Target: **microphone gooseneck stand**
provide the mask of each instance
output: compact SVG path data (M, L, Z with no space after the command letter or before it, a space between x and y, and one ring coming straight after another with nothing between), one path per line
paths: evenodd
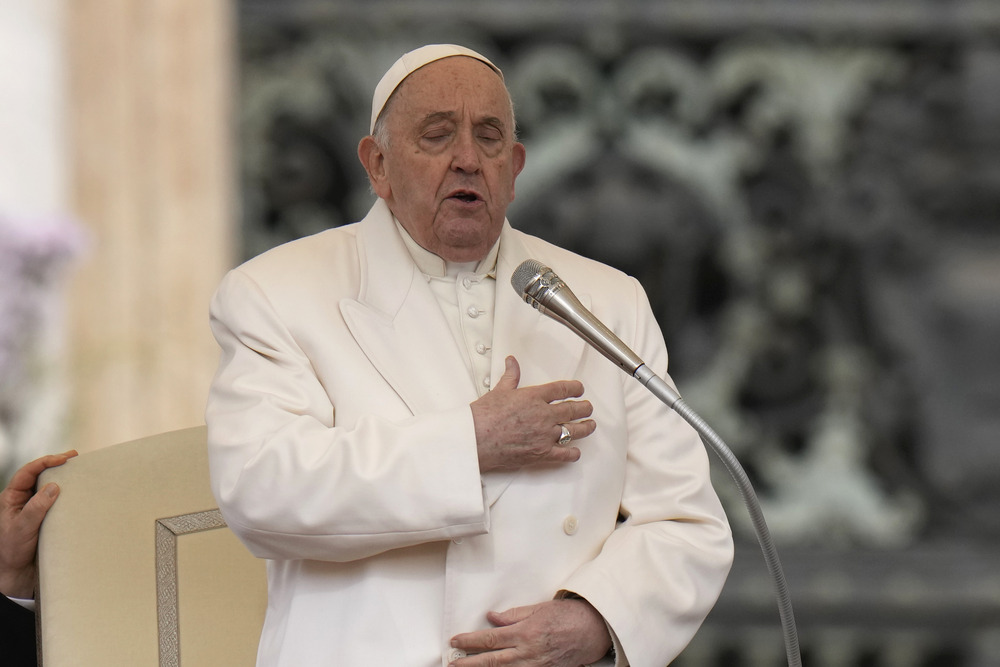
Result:
M670 385L647 367L641 358L630 349L607 327L583 306L565 283L548 267L533 259L527 259L518 266L511 278L512 287L523 300L543 314L565 325L625 372L635 378L697 431L704 444L716 453L733 478L740 492L749 514L768 569L774 582L787 659L789 667L801 667L801 657L791 601L782 568L759 502L750 480L735 455L716 432L695 412L690 408Z
M787 660L789 667L802 667L798 638L790 596L778 555L752 484L735 455L716 432L693 410L689 407L675 390L643 364L636 371L633 376L664 403L692 426L699 434L703 442L716 453L733 478L740 492L749 514L768 569L774 582Z

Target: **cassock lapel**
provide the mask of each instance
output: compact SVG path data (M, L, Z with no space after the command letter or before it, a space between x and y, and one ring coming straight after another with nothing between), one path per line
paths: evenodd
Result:
M547 264L547 257L532 257L518 233L505 224L497 264L497 286L492 365L492 377L498 379L503 372L505 356L512 355L518 360L521 372L520 387L575 378L586 343L562 324L540 313L517 294L511 286L510 279L517 267L526 259L535 259ZM590 295L577 293L578 297L586 308L590 305ZM559 273L559 266L552 266L553 270Z
M358 239L361 279L358 300L342 300L340 308L349 329L373 365L414 414L444 410L472 402L477 396L473 382L454 342L451 331L430 288L414 264L394 225L390 211L380 199L359 226Z

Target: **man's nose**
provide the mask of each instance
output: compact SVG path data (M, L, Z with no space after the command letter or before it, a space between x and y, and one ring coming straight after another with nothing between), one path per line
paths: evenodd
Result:
M454 145L454 150L452 162L452 168L456 170L471 173L478 172L481 167L480 154L474 138L471 132L460 132Z

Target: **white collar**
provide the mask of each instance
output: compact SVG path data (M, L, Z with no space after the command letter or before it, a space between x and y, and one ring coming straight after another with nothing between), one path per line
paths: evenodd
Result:
M394 223L410 255L418 269L426 276L439 278L448 277L455 277L464 272L470 272L495 278L496 266L500 241L499 237L487 254L482 260L462 263L449 262L418 244L405 229L397 219L393 216Z

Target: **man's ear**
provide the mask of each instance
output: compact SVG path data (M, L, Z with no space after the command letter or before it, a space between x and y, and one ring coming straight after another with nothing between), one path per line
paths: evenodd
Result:
M385 171L385 156L381 148L371 135L362 138L358 146L358 156L361 163L368 175L371 186L376 195L387 200L391 193Z
M512 153L514 172L515 177L523 170L526 160L526 150L523 144L516 141L512 148Z
M517 177L524 168L526 160L526 151L524 146L519 142L515 142L513 146L511 155L513 172L513 178L511 184L511 188L510 197L513 202L515 195L515 182Z

